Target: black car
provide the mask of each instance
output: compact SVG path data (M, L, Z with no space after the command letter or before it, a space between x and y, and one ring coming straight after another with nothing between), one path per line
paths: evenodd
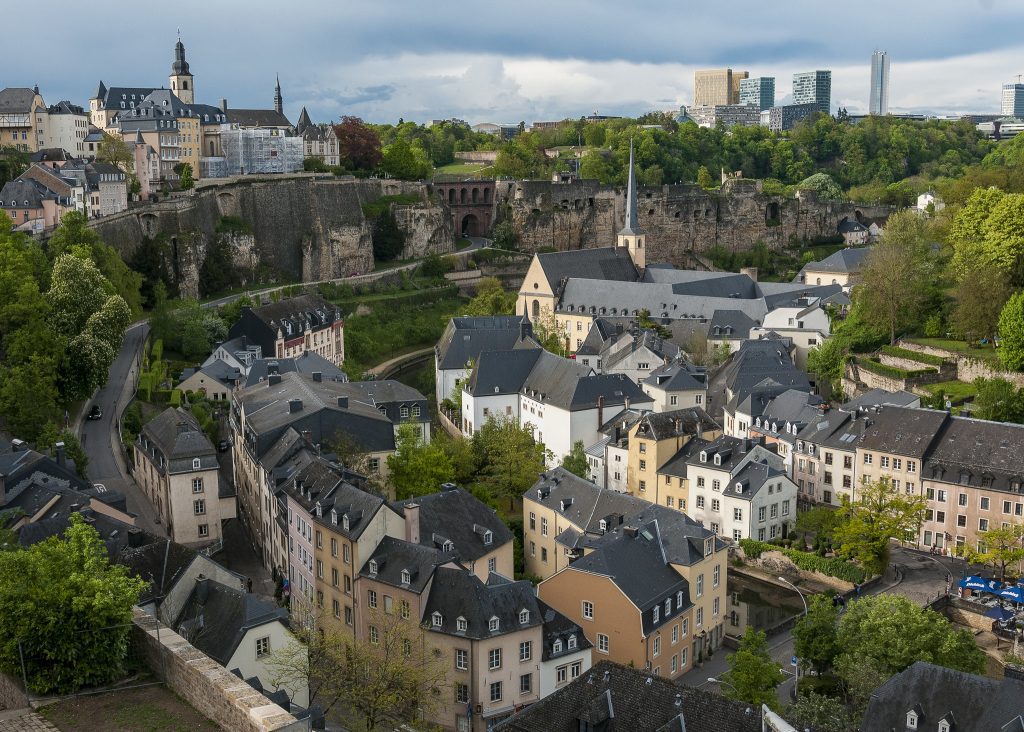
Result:
M87 416L87 420L98 420L102 418L102 410L98 404L94 404L90 410Z
M222 453L227 452L230 448L230 444L228 440L220 440L218 444L218 451Z

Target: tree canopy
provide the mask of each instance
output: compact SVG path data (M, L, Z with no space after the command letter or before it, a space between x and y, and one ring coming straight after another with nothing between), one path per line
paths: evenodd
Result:
M432 442L423 442L418 424L408 423L399 426L396 438L396 452L387 458L390 481L395 490L395 497L400 500L414 496L437 492L443 483L451 480L453 476L452 462L441 446Z
M924 497L917 495L907 495L895 490L887 476L878 481L858 484L855 502L844 496L842 506L839 510L842 521L833 531L833 541L839 545L840 554L856 559L866 569L878 575L885 568L889 555L889 542L891 538L903 539L915 532L922 519L927 503Z
M785 678L778 665L770 656L766 634L749 626L740 640L737 650L728 657L729 670L720 676L726 683L723 688L725 696L756 705L766 704L777 711L779 704L775 689Z

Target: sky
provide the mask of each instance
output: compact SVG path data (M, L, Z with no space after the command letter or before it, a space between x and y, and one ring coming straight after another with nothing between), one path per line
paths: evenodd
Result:
M42 54L37 34L7 33L0 47L0 86L38 86L48 105L66 98L85 107L101 79L109 86L166 86L179 29L200 102L243 108L272 108L275 75L280 75L286 114L294 123L304 105L314 121L331 121L350 114L375 123L457 117L470 122L529 123L592 114L636 116L651 110L675 110L692 101L694 69L725 67L776 78L776 102L788 102L793 72L831 69L833 104L854 113L866 112L871 54L876 48L887 50L891 60L890 112L998 113L1000 86L1024 73L1024 3L1020 0L859 0L855 3L803 0L700 2L689 0L523 0L501 3L455 0L181 0L173 4L144 4L97 13L94 5L60 0L52 10ZM38 20L30 4L19 3L5 15L13 27L32 27Z

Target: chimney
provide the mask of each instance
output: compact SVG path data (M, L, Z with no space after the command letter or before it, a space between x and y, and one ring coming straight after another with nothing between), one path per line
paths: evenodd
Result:
M294 413L299 412L302 408L303 404L301 399L294 398L288 400L289 413Z
M268 377L268 385L271 386L277 385L281 383L281 376L275 373L271 373Z
M349 396L338 396L337 400L337 404L339 408L347 409L349 406Z
M4 473L0 473L0 506L4 505L6 501L6 476Z
M634 538L637 536L638 532L637 528L634 526L628 526L623 529L624 535L629 538Z
M312 380L315 382L322 382L322 372L316 371L318 372L312 372Z
M19 439L13 439L11 442L12 452L18 452L26 450L26 444L23 440Z
M597 424L598 430L602 426L604 422L603 418L604 400L604 395L599 395L597 399Z
M220 107L222 111L227 112L228 108L228 104L227 99L223 98L220 101Z
M624 400L624 410L628 411L630 408L630 400L629 396L626 396Z
M313 443L311 430L307 429L303 429L300 433L303 438L311 444Z
M130 547L137 548L143 545L144 534L142 530L136 527L133 527L128 530L128 543Z
M197 601L199 605L204 606L208 600L209 592L209 580L202 573L196 578L195 586Z
M66 458L65 444L62 440L55 444L56 460L57 464L62 467L66 467L67 463Z
M419 544L420 538L419 511L419 503L411 502L405 505L405 537L406 541L412 544Z

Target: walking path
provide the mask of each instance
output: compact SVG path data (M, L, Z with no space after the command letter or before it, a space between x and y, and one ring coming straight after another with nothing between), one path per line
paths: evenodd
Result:
M0 711L0 732L59 732L57 728L28 708L18 710Z

